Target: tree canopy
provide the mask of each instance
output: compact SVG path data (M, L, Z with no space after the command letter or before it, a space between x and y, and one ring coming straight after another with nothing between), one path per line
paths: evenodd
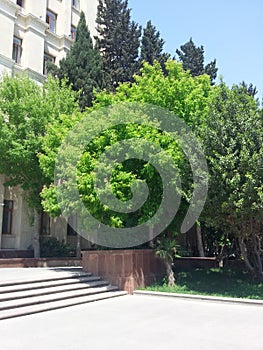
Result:
M166 61L171 57L168 53L164 53L163 51L163 47L165 43L165 42L161 37L160 33L155 26L153 26L152 22L148 21L145 28L143 29L143 33L141 41L141 53L140 57L141 61L145 61L152 65L154 65L153 64L155 60L159 62L164 69Z
M45 134L47 126L52 120L58 117L61 113L70 114L77 108L75 101L76 95L67 87L65 82L61 84L56 79L50 79L42 86L37 85L36 83L27 78L19 77L12 78L6 76L0 83L0 150L2 155L0 159L0 168L2 173L8 175L10 185L14 186L19 185L25 190L29 201L33 207L40 208L40 201L39 194L43 185L47 180L39 166L38 154L41 150L42 138Z
M249 270L262 279L263 275L261 259L262 247L263 195L263 173L262 169L263 163L263 128L262 117L257 103L249 94L242 84L231 89L222 82L214 90L208 115L201 134L209 166L210 182L207 204L203 213L203 218L206 224L221 230L228 237L235 237L239 244L240 251Z
M213 83L217 76L218 67L216 69L216 60L212 61L205 66L204 65L204 46L196 47L191 37L190 40L186 43L180 47L180 51L178 48L176 51L180 61L181 61L185 70L189 70L192 75L196 76L204 74L208 74L210 77L211 83Z
M141 31L141 27L133 21L131 19L131 9L128 8L128 0L99 0L97 15L97 27L98 35L96 40L102 59L104 77L107 90L114 91L118 84L118 83L131 81L134 74L138 72L139 68L139 51Z
M0 151L2 155L0 159L0 165L1 173L7 176L7 181L5 185L16 186L20 186L24 191L24 196L33 212L35 230L33 244L35 257L39 257L39 237L40 223L39 214L42 208L40 194L44 184L49 183L49 180L40 167L38 155L42 150L42 141L47 129L48 124L53 122L61 113L72 114L74 110L77 110L76 95L71 89L67 87L65 82L60 82L56 79L50 79L41 86L27 78L19 77L12 78L6 76L0 83Z
M71 84L73 90L79 92L79 96L78 99L81 110L91 106L95 91L99 91L103 88L104 84L102 69L102 64L99 52L97 48L93 43L85 18L84 12L81 12L79 22L76 31L76 38L65 58L62 59L59 63L59 68L54 65L49 65L49 70L53 75L58 76L60 80L66 78L69 84Z
M116 141L127 140L134 138L143 138L148 141L152 141L164 148L178 166L183 188L181 195L184 206L181 211L182 216L188 206L193 186L189 163L177 143L167 135L160 133L158 127L154 129L150 126L140 127L136 124L126 125L121 124L117 127L108 129L97 137L91 143L87 145L78 165L78 184L81 197L86 206L93 215L110 226L119 227L134 226L150 218L159 206L162 193L162 183L157 171L151 165L149 161L140 161L136 159L132 159L119 165L112 174L110 188L118 199L128 202L131 198L131 185L134 180L139 179L146 182L150 190L150 196L144 206L133 215L125 213L117 213L101 203L94 190L93 175L93 169L98 159L105 150L114 145ZM181 63L171 61L166 63L166 75L158 61L152 66L145 62L140 75L134 76L135 82L132 84L126 83L120 84L115 93L102 92L98 94L94 105L86 114L104 107L125 102L140 102L163 107L173 112L189 125L203 123L207 112L208 100L211 88L209 77L205 76L192 77L189 72L183 70ZM44 188L42 195L44 207L49 212L57 215L59 211L54 193L54 186ZM48 151L48 147L52 146L49 139L61 134L60 129L63 124L58 124L45 136L46 154L53 155L47 160L51 166L45 169L53 169L55 153ZM96 130L99 126L102 130L107 123L103 118L97 118L94 121L90 120L89 128ZM70 196L70 188L67 189L64 201L70 210L74 210L74 202ZM111 116L110 112L106 119L110 120ZM58 136L58 141L62 142L62 137ZM77 203L75 209L79 209ZM175 221L172 225L178 225Z

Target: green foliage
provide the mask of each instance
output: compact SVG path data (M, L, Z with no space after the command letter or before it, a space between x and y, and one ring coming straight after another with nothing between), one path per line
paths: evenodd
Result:
M210 112L208 116L202 132L202 137L210 167L210 173L211 177L210 184L210 194L215 201L221 205L213 205L213 214L211 218L215 224L218 219L218 226L222 226L228 214L232 219L236 216L248 217L257 213L259 216L262 208L262 198L259 196L262 189L262 119L256 103L246 92L242 93L238 87L234 86L231 90L223 83L214 90ZM230 218L224 223L228 226L231 220ZM218 214L219 215L215 215L215 207Z
M167 74L163 72L161 65L156 61L153 66L145 62L140 74L134 77L135 82L132 84L125 83L120 85L117 89L115 94L110 94L103 92L97 95L94 108L98 108L102 106L106 106L124 101L136 101L156 105L164 108L172 112L177 116L181 118L189 125L195 128L198 124L202 124L205 120L208 112L209 96L211 89L209 78L205 75L193 77L189 72L184 71L182 64L175 61L168 60L166 64Z
M76 108L75 97L70 88L66 87L65 81L60 84L56 79L49 79L43 86L39 86L28 78L18 77L13 78L5 76L0 83L0 153L1 151L0 165L1 173L8 175L9 180L8 184L12 186L20 185L26 194L29 205L39 210L41 209L39 194L43 185L48 181L46 177L40 168L39 164L38 155L42 147L42 139L46 132L47 125L53 120L57 118L60 113L64 113L71 114Z
M68 244L64 243L64 241L59 241L57 238L53 237L40 237L40 254L41 258L56 257L72 257L74 254L73 250L72 252L72 247Z
M204 74L208 74L210 77L211 83L213 83L217 75L216 60L212 61L205 66L204 65L204 50L203 46L199 47L196 47L191 37L190 40L179 48L182 50L176 50L177 55L182 63L185 70L189 70L192 76L196 76Z
M147 184L149 189L149 197L143 206L134 213L120 213L111 210L100 201L94 189L94 168L103 152L118 141L127 140L134 138L141 138L159 145L174 161L178 168L183 187L182 192L182 206L177 221L181 220L187 208L187 204L191 198L192 188L192 177L189 163L178 145L168 134L160 132L161 126L149 124L149 120L145 120L145 125L125 124L120 123L117 127L101 132L86 146L78 165L77 176L80 195L83 202L91 214L101 222L113 227L128 227L137 225L148 221L155 213L160 204L162 192L162 181L156 170L149 163L132 159L121 164L113 171L110 183L107 184L104 195L112 193L123 202L129 201L132 197L131 186L134 181L139 179ZM166 64L166 75L157 61L153 66L145 62L140 75L134 77L135 81L132 85L127 83L120 84L115 93L102 92L97 95L96 102L93 107L84 113L90 120L87 127L94 132L99 129L103 130L111 118L110 111L107 116L107 120L103 117L92 120L90 112L95 111L105 106L136 101L161 106L174 112L189 124L195 127L199 124L204 123L208 109L208 104L211 88L209 77L205 76L192 77L189 72L183 70L181 63L169 60ZM71 118L61 117L57 122L50 124L43 142L44 154L40 155L40 163L46 176L52 179L57 150L68 130L80 120L80 115L74 114ZM43 205L46 211L55 216L60 213L55 194L54 185L44 187L42 193ZM73 202L69 187L65 194L65 204L71 213L77 213L79 204ZM175 226L179 224L175 222L168 230L176 232ZM140 151L136 145L136 152ZM126 118L124 112L122 118ZM102 167L101 171L107 170Z
M177 271L176 276L177 278L176 285L172 287L167 285L167 283L160 285L154 285L146 288L149 290L161 292L176 293L199 295L217 296L224 297L241 298L256 299L263 300L263 287L262 283L252 282L247 273L242 271L226 269L210 268L212 269L196 269L189 271Z
M160 33L161 32L157 31L156 27L152 25L151 21L148 21L143 31L143 35L141 41L141 53L140 58L142 62L145 61L152 65L153 65L155 60L159 62L164 70L165 66L165 62L170 58L170 55L166 53L163 53L163 47L165 43L165 41L160 37Z
M48 212L52 217L60 216L61 212L60 208L57 202L54 183L54 172L57 155L58 150L63 140L76 123L80 121L81 117L81 113L76 112L70 115L61 114L51 123L48 124L45 136L42 139L42 144L41 151L38 156L40 167L47 180L41 191L41 203L43 207L44 211Z
M97 15L97 26L98 34L97 41L98 47L102 57L103 69L107 91L114 91L119 82L131 82L134 74L138 72L139 67L138 56L140 42L141 28L133 21L131 21L131 11L128 7L128 0L99 0Z
M62 59L59 64L59 69L53 66L49 66L49 70L53 75L57 75L61 79L66 78L71 85L74 91L79 92L79 105L82 110L92 105L93 96L95 91L100 91L103 87L103 83L102 64L99 52L96 46L94 47L90 33L86 23L85 14L81 12L79 21L76 32L76 40L71 47L65 58Z
M251 82L249 85L243 81L242 82L239 86L240 92L245 92L252 97L255 98L255 97L258 92L256 86L254 86Z
M133 124L127 125L120 125L101 134L94 142L87 146L78 167L79 173L78 172L79 189L82 199L92 215L106 224L110 226L119 227L128 227L140 224L149 220L157 210L161 202L162 188L162 184L161 179L156 170L149 162L141 161L137 159L131 159L122 163L112 172L111 181L104 195L108 196L107 191L114 193L117 198L124 202L131 200L132 196L131 187L133 182L138 179L147 183L149 190L149 195L145 204L139 210L132 214L125 214L114 212L100 202L94 190L93 177L94 179L93 169L97 160L105 149L114 144L117 140L120 141L132 138L141 138L159 144L165 144L168 151L176 162L180 159L178 147L168 136L159 132L148 126L140 126ZM136 152L139 151L137 146Z
M166 235L162 235L161 239L159 239L157 240L156 251L156 255L168 262L172 263L176 255L178 249L178 245L175 240L174 238L169 237Z
M261 252L262 244L263 199L262 195L263 187L262 169L263 161L263 130L262 117L256 101L252 98L242 86L234 86L231 90L222 82L214 91L211 100L210 112L201 132L209 167L210 177L210 186L207 203L202 216L207 224L221 230L226 234L231 234L238 239L242 255L246 262L248 268L254 273L262 276Z

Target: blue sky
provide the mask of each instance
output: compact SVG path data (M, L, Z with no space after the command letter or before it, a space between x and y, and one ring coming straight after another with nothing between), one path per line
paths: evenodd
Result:
M263 0L161 0L129 0L129 7L132 8L132 18L144 27L149 18L160 32L165 42L165 51L169 52L174 55L176 49L186 42L192 37L196 45L203 45L205 50L205 59L207 63L216 58L219 70L217 75L222 75L226 83L231 86L234 83L238 83L242 81L256 85L259 92L257 96L261 101L263 97Z

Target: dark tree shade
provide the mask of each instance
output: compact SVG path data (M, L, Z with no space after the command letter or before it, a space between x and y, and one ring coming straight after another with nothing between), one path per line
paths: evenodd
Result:
M76 32L76 39L66 57L60 61L60 66L57 70L51 67L50 72L57 75L61 79L66 77L74 90L80 92L79 99L79 105L82 110L92 105L92 102L94 90L100 90L103 86L103 81L102 64L99 52L96 46L94 47L86 21L84 13L82 11L80 17Z
M180 47L180 51L178 48L176 51L180 61L181 61L185 70L190 70L191 76L198 76L204 74L209 74L212 84L216 78L217 74L218 68L216 68L216 60L212 61L205 66L204 65L204 46L196 47L191 37L188 42Z
M165 64L165 63L170 57L171 56L167 53L163 53L163 47L165 43L165 41L161 38L160 33L161 32L157 31L156 27L152 25L151 21L148 21L145 28L144 27L141 43L141 61L146 61L152 65L156 59L161 65L163 69Z
M140 26L133 21L131 21L131 11L128 7L128 0L99 0L97 15L97 25L98 37L96 38L99 50L101 54L106 87L109 91L114 91L119 82L126 82L133 81L132 76L139 71L139 64L138 55L140 42L141 30Z

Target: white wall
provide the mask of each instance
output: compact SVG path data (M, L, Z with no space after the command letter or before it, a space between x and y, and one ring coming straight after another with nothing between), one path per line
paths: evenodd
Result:
M14 30L14 23L16 19L16 10L17 8L15 4L2 0L0 0L0 30L1 36L0 43L1 41L0 48L0 54L6 57L11 59L12 57L13 40Z
M98 0L79 0L80 8L78 9L72 8L72 0L24 0L24 9L17 5L15 0L0 0L0 31L5 34L1 36L0 43L0 74L7 73L11 75L18 71L25 71L29 70L42 75L43 71L43 63L44 51L56 58L55 63L58 64L61 59L65 56L73 42L70 37L72 25L76 27L78 23L81 9L84 11L89 29L93 38L96 33L95 24ZM13 40L14 35L22 39L22 44L23 50L20 64L18 65L12 60ZM48 28L46 21L46 12L47 8L57 14L57 18L56 33L52 33ZM42 78L38 79L38 75L36 74L36 79L42 82Z

